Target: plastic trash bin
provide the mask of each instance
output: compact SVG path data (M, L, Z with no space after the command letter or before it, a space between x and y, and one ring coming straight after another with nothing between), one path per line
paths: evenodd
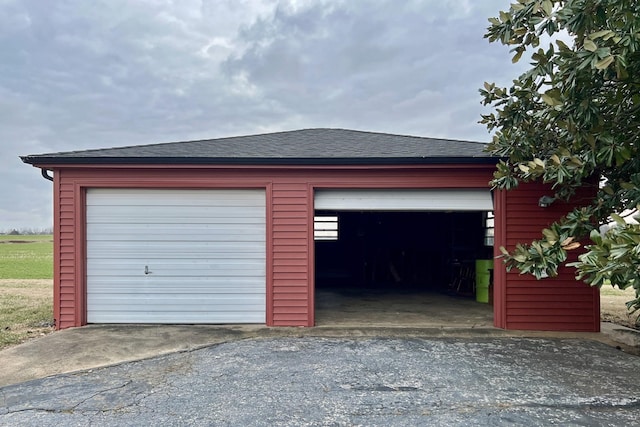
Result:
M475 277L476 287L476 302L489 303L489 291L491 279L491 271L494 266L493 259L478 259L476 262L476 273Z

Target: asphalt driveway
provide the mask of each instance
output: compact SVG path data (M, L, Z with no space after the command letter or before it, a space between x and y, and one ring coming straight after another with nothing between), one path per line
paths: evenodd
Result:
M428 339L287 337L247 339L115 366L61 375L0 388L0 424L44 426L75 425L168 425L289 426L320 425L324 426L361 425L397 426L408 425L636 425L640 417L640 359L598 342L570 339L504 338L434 338Z

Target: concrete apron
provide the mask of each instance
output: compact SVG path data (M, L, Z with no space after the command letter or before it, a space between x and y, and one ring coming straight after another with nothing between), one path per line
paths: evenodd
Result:
M638 342L625 343L615 338L622 335L629 342L629 335L637 338L638 334L627 328L603 323L603 333L578 333L519 331L506 331L492 327L492 306L467 299L451 298L437 294L383 295L374 293L342 296L329 292L321 292L316 295L316 314L317 326L312 328L282 327L271 328L259 325L93 325L59 331L0 352L2 367L0 371L0 387L52 375L96 368L178 352L184 352L235 340L280 337L346 337L353 338L382 337L405 338L472 337L534 337L596 340L633 354L640 354Z
M315 314L316 326L362 327L360 326L393 327L446 328L493 328L493 307L489 304L476 302L473 298L454 296L433 292L419 292L348 288L316 290L315 303Z

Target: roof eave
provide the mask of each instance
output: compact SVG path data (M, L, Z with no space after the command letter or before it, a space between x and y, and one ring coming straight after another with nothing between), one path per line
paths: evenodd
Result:
M499 158L486 156L476 157L383 157L351 158L217 158L195 157L69 157L47 156L22 156L21 160L25 163L40 167L45 167L49 165L134 165L148 164L153 165L175 165L179 164L190 165L364 165L368 164L375 165L414 164L496 164Z

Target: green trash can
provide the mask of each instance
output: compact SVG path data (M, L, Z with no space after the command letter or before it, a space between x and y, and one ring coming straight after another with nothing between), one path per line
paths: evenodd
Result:
M491 271L494 266L493 259L478 259L476 262L476 273L475 277L476 289L476 302L489 303L490 285Z

